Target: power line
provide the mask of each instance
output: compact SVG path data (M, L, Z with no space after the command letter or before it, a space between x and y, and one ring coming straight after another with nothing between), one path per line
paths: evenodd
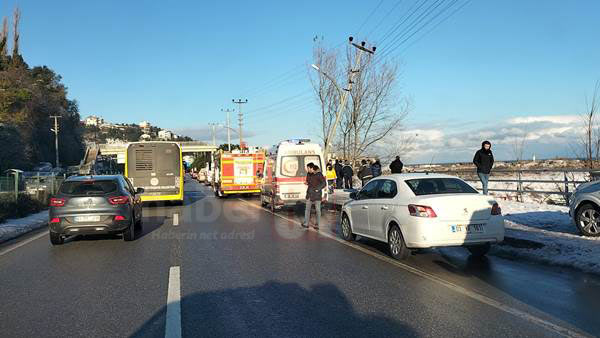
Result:
M232 98L232 102L239 105L238 113L239 129L239 138L240 144L239 142L240 150L244 151L243 150L243 145L242 143L243 139L242 134L243 136L242 129L243 121L242 104L248 103L248 101L246 98L244 101L241 99L236 100Z
M385 41L391 36L396 33L397 30L408 20L425 4L427 0L422 0L422 1L413 11L413 9L419 2L420 1L415 2L408 10L406 14L399 18L398 23L393 26L393 28L388 31L378 42L381 47Z
M380 0L376 7L375 7L363 22L356 33L357 37L358 36L364 27L365 25L371 18L383 3L383 0Z
M402 2L402 0L398 1L397 1L395 5L391 8L383 18L384 19L380 20L378 24L367 34L367 38L373 36L373 34L387 19L396 9Z

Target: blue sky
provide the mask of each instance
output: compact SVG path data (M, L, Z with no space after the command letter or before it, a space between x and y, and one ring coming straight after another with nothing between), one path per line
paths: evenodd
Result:
M22 9L21 50L29 65L48 65L62 75L72 98L78 100L82 116L97 114L112 122L136 122L147 120L156 125L189 134L199 139L210 140L207 123L225 121L221 108L236 108L231 103L232 98L247 98L250 102L243 107L247 113L245 133L250 143L258 145L271 144L281 139L308 135L314 138L318 125L318 114L310 96L306 65L310 63L312 39L315 35L324 36L327 44L340 45L352 34L376 44L417 0L404 0L398 7L395 0L371 1L247 1L225 2L173 1L5 1L0 4L0 15L8 15L16 4ZM515 117L548 116L573 116L585 108L585 95L591 95L595 81L600 78L600 45L598 37L600 1L592 0L563 1L547 0L497 1L473 1L425 36L418 34L394 52L392 57L403 66L397 94L411 97L414 105L405 123L407 131L420 130L420 135L437 135L430 140L423 136L419 141L424 147L441 146L453 135L512 125ZM547 146L532 138L530 147L542 156L566 156L570 150L564 137ZM438 160L469 160L469 153L479 145L465 145L459 152L440 154ZM415 162L429 161L431 155L421 155L418 149L410 157ZM496 155L509 159L510 153L500 145ZM256 111L289 97L294 98L264 111ZM378 54L383 56L389 39L379 47Z

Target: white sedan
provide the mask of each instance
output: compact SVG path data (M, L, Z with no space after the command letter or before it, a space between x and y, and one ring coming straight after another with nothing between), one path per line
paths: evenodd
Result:
M391 256L397 259L407 258L412 249L437 247L464 246L475 256L484 256L489 250L492 243L498 243L504 240L504 220L499 205L492 197L480 194L466 182L454 176L438 174L394 174L373 179L359 191L351 194L352 200L343 205L341 216L341 236L346 240L354 240L357 235L388 243Z

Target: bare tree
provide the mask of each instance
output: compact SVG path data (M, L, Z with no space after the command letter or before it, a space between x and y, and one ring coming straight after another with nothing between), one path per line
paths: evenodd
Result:
M378 149L379 156L382 161L387 162L391 162L396 156L400 156L403 159L409 158L410 154L416 150L416 139L418 135L414 134L402 133L394 133L392 132L381 141L381 145Z
M13 17L13 49L12 54L13 52L13 58L16 58L19 54L19 40L20 36L19 31L19 25L21 14L19 7L14 8Z
M340 99L337 87L337 79L339 75L337 62L338 56L338 52L334 49L329 49L323 45L322 39L314 38L315 44L313 48L313 63L319 67L319 72L314 72L313 68L309 68L309 77L320 107L321 119L320 132L322 141L325 147L332 141L327 138L336 118L336 113L340 103Z
M523 132L519 135L515 136L511 143L511 149L514 157L517 162L519 162L523 160L524 151L528 135L528 133L527 132Z
M8 55L7 49L8 31L8 20L5 16L5 18L3 18L2 26L2 30L0 33L0 57L4 57Z
M598 105L600 104L600 80L598 80L595 85L591 100L586 97L586 111L581 115L582 121L582 128L583 132L580 136L579 144L583 148L584 157L590 169L594 169L594 160L597 161L600 154L600 133L598 129L597 118Z
M395 99L399 96L396 90L396 85L398 77L398 68L395 64L374 62L374 58L370 56L362 60L358 70L359 72L355 77L348 106L342 115L338 145L342 146L344 156L356 163L361 157L369 156L376 157L374 151L378 150L377 144L383 140L394 131L400 131L403 120L407 114L410 105L408 99ZM352 51L350 48L346 55L346 71L351 72L350 66L352 61Z

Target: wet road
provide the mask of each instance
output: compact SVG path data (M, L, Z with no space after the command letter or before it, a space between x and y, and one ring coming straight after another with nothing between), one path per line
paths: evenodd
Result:
M483 261L473 261L461 248L422 251L399 263L386 257L384 245L368 240L347 243L336 238L336 212L325 212L331 226L318 232L300 229L298 214L293 210L280 211L275 215L261 208L257 199L231 197L222 200L214 197L206 187L191 181L186 183L186 203L182 206L151 205L144 208L144 227L134 242L124 242L117 236L76 238L59 247L52 247L45 232L34 233L0 247L0 318L3 336L187 336L399 336L600 336L600 278L574 271L491 257Z

